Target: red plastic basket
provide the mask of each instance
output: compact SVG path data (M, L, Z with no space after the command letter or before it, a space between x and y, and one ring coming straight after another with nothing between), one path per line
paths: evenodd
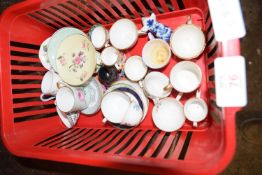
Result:
M223 170L231 160L235 149L235 113L241 108L221 108L216 105L214 74L214 60L219 56L234 56L240 54L240 44L238 39L225 42L216 42L207 2L198 0L161 0L157 1L143 0L113 0L109 1L101 0L29 0L12 6L2 14L0 25L1 37L1 78L1 132L4 143L10 152L18 156L66 162L127 170L157 173L204 174L215 174ZM176 132L168 133L158 130L153 123L149 113L144 122L137 128L129 130L119 130L103 124L101 111L93 116L81 116L77 126L72 129L66 129L60 121L52 101L46 102L40 101L39 96L41 92L40 85L42 77L46 70L41 65L38 58L38 51L40 44L56 30L65 26L74 26L87 32L93 24L100 23L109 28L114 21L124 17L133 19L140 29L142 16L149 16L152 11L156 14L159 21L173 28L185 22L188 15L192 15L194 23L198 24L206 32L207 44L205 52L197 62L203 70L204 80L201 86L202 93L209 105L209 114L206 120L200 123L198 128L192 128L191 123L185 123L182 129ZM134 48L126 52L127 57L136 54L141 54L142 47L148 38L142 36ZM171 63L162 71L168 74L171 68L178 60L173 57ZM184 99L190 97L185 95Z

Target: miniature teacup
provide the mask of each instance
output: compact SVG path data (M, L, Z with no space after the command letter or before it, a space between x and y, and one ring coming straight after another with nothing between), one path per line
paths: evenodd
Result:
M126 64L125 62L124 70L126 77L132 81L138 81L142 79L146 74L148 69L146 65L143 62L141 57L136 55L127 59Z
M200 93L198 90L197 93L196 97L190 99L186 101L185 105L184 106L184 113L187 119L193 122L193 126L196 127L197 127L197 122L199 122L203 120L207 117L208 109L206 102L200 97Z
M109 33L110 39L110 43L116 48L120 50L125 50L130 48L134 46L138 39L138 36L141 35L146 34L146 33L137 29L136 25L132 20L125 18L124 19L120 19L114 23L110 29Z
M109 34L106 28L102 27L104 26L100 24L96 24L92 26L88 33L92 43L96 50L99 50L108 45L109 39Z
M167 132L172 132L177 130L181 128L183 125L186 119L183 110L183 106L179 101L181 97L180 93L176 99L174 98L169 97L159 100L157 104L153 107L152 114L153 121L156 126L161 130Z
M151 40L147 42L143 48L142 53L143 62L150 68L154 69L158 69L162 68L168 64L170 60L171 56L171 52L168 43L163 40L159 39L151 39Z
M118 69L121 69L123 58L124 60L124 54L115 48L111 46L104 48L102 52L101 53L101 60L102 64L104 64L106 66L114 66Z
M141 87L142 87L149 98L154 99L152 100L156 103L160 98L162 98L166 97L170 95L172 90L171 88L165 88L170 84L169 79L164 73L154 71L147 74L143 81L141 81L139 82Z

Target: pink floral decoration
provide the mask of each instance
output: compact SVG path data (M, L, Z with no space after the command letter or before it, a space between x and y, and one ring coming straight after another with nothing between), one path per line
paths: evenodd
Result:
M84 92L80 89L78 89L77 92L78 96L81 101L85 100L85 96Z

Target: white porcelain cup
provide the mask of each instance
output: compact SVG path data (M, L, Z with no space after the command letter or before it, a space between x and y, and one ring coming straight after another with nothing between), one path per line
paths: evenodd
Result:
M114 66L118 69L122 68L121 67L122 61L124 56L122 52L121 52L115 48L111 46L104 48L102 52L101 53L101 59L102 63L106 66Z
M204 51L206 43L205 42L205 36L201 28L193 24L192 23L191 17L189 17L187 24L184 24L176 28L173 32L170 39L170 46L173 53L178 57L186 60L193 59L197 57Z
M60 85L62 82L61 77L60 79L59 75L52 71L47 71L43 77L41 84L41 88L42 94L40 95L40 99L43 101L48 101L53 99L56 97L53 97L45 98L45 95L54 96L55 96L58 90Z
M126 64L125 62L124 70L126 77L132 81L139 81L144 78L144 77L146 74L148 69L146 65L143 63L142 58L142 57L136 55L127 59Z
M164 67L169 63L171 56L171 52L168 43L163 40L159 39L154 39L150 38L152 39L146 43L143 48L142 53L143 62L150 68L155 69L159 69Z
M172 132L177 130L181 128L184 124L186 119L184 114L183 107L183 106L179 101L181 97L179 94L178 97L176 99L174 98L169 97L161 99L157 102L153 108L152 112L152 116L154 124L161 130L167 132Z
M122 122L125 117L131 103L131 101L129 97L125 93L118 91L112 91L114 92L107 93L103 98L101 104L101 110L105 118L104 118L103 122L106 122L107 120L110 122L118 124Z
M96 49L97 50L99 50L108 45L109 41L109 34L107 30L104 26L100 24L96 24L92 26L88 33L91 41L93 45Z
M160 72L153 71L153 72L148 73L144 79L145 80L143 80L139 82L140 86L144 89L146 95L150 98L156 103L160 98L163 98L168 96L171 94L172 88L165 88L169 86L170 82L168 77L164 74Z
M139 35L142 35L147 33L137 29L136 25L132 20L125 18L122 19L120 19L115 22L110 29L109 33L110 43L116 48L120 50L125 50L130 48L134 46L138 39Z
M200 86L202 78L202 73L200 68L196 63L189 61L182 61L178 63L171 69L170 76L170 81L174 89L179 92L185 93L189 93L194 91Z
M200 96L200 92L198 90L197 93L196 97L190 99L186 101L185 105L184 106L184 113L187 119L193 122L193 126L196 127L197 127L198 124L197 123L203 120L207 117L208 111L208 107L206 103Z
M74 87L66 86L68 87L63 87L59 89L56 95L56 103L58 108L62 111L67 113L71 112L80 111L85 109L88 107L88 103L86 101L85 97L85 93L84 88L80 87Z

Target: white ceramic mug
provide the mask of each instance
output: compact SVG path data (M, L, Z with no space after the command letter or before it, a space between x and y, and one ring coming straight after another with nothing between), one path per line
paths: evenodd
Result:
M62 81L58 74L52 71L47 71L49 72L46 72L42 80L41 84L41 88L42 94L40 95L40 99L43 101L48 101L53 99L56 97L53 97L45 98L45 95L55 96L59 88L60 86L61 88Z
M145 80L143 80L139 82L140 86L144 89L145 93L150 98L156 103L160 98L163 98L168 96L171 94L172 88L165 88L170 84L169 79L166 75L160 72L153 71L153 72L148 73L144 79Z
M92 26L88 33L91 41L93 45L96 49L97 50L99 50L108 45L109 41L109 34L107 30L104 26L100 24L96 24Z
M101 53L101 59L102 63L106 66L114 66L118 69L121 69L123 58L124 60L124 54L115 48L111 46L104 48L102 52Z
M205 36L201 28L193 24L192 23L191 15L186 23L188 24L184 24L176 28L171 36L170 41L170 45L171 49L175 56L179 57L179 58L187 60L197 58L204 51L205 47Z
M189 93L194 91L200 86L202 78L202 73L200 68L196 63L189 61L182 61L178 63L177 63L172 69L170 73L170 81L174 89L179 92L185 93Z
M124 67L124 70L126 77L132 81L139 81L144 78L144 77L146 74L148 69L146 65L143 63L142 58L142 57L135 55L136 56L132 56L129 58L127 60Z
M169 63L171 56L171 52L168 43L163 40L159 39L154 39L151 37L150 38L151 40L147 42L143 48L142 53L143 62L150 68L155 69L159 69L164 67ZM153 35L148 35L151 36L152 36Z
M197 91L196 95L197 96L186 101L185 105L184 106L184 113L187 119L193 122L193 126L196 127L197 127L198 124L197 123L203 120L207 117L208 112L208 108L206 103L200 96L200 91Z
M58 108L62 111L66 113L72 112L79 111L86 109L88 106L88 104L85 97L85 92L83 87L71 87L67 86L59 89L56 95L56 103Z
M181 128L184 124L186 119L184 113L183 109L183 105L180 102L181 94L180 94L176 97L178 98L173 98L169 97L161 99L154 105L152 112L152 116L154 124L161 130L167 132L172 132L177 130Z
M120 50L125 50L130 48L134 46L138 39L138 36L141 35L146 34L146 32L138 30L135 23L131 20L126 18L122 19L120 19L115 22L110 29L109 33L110 43L116 48Z

